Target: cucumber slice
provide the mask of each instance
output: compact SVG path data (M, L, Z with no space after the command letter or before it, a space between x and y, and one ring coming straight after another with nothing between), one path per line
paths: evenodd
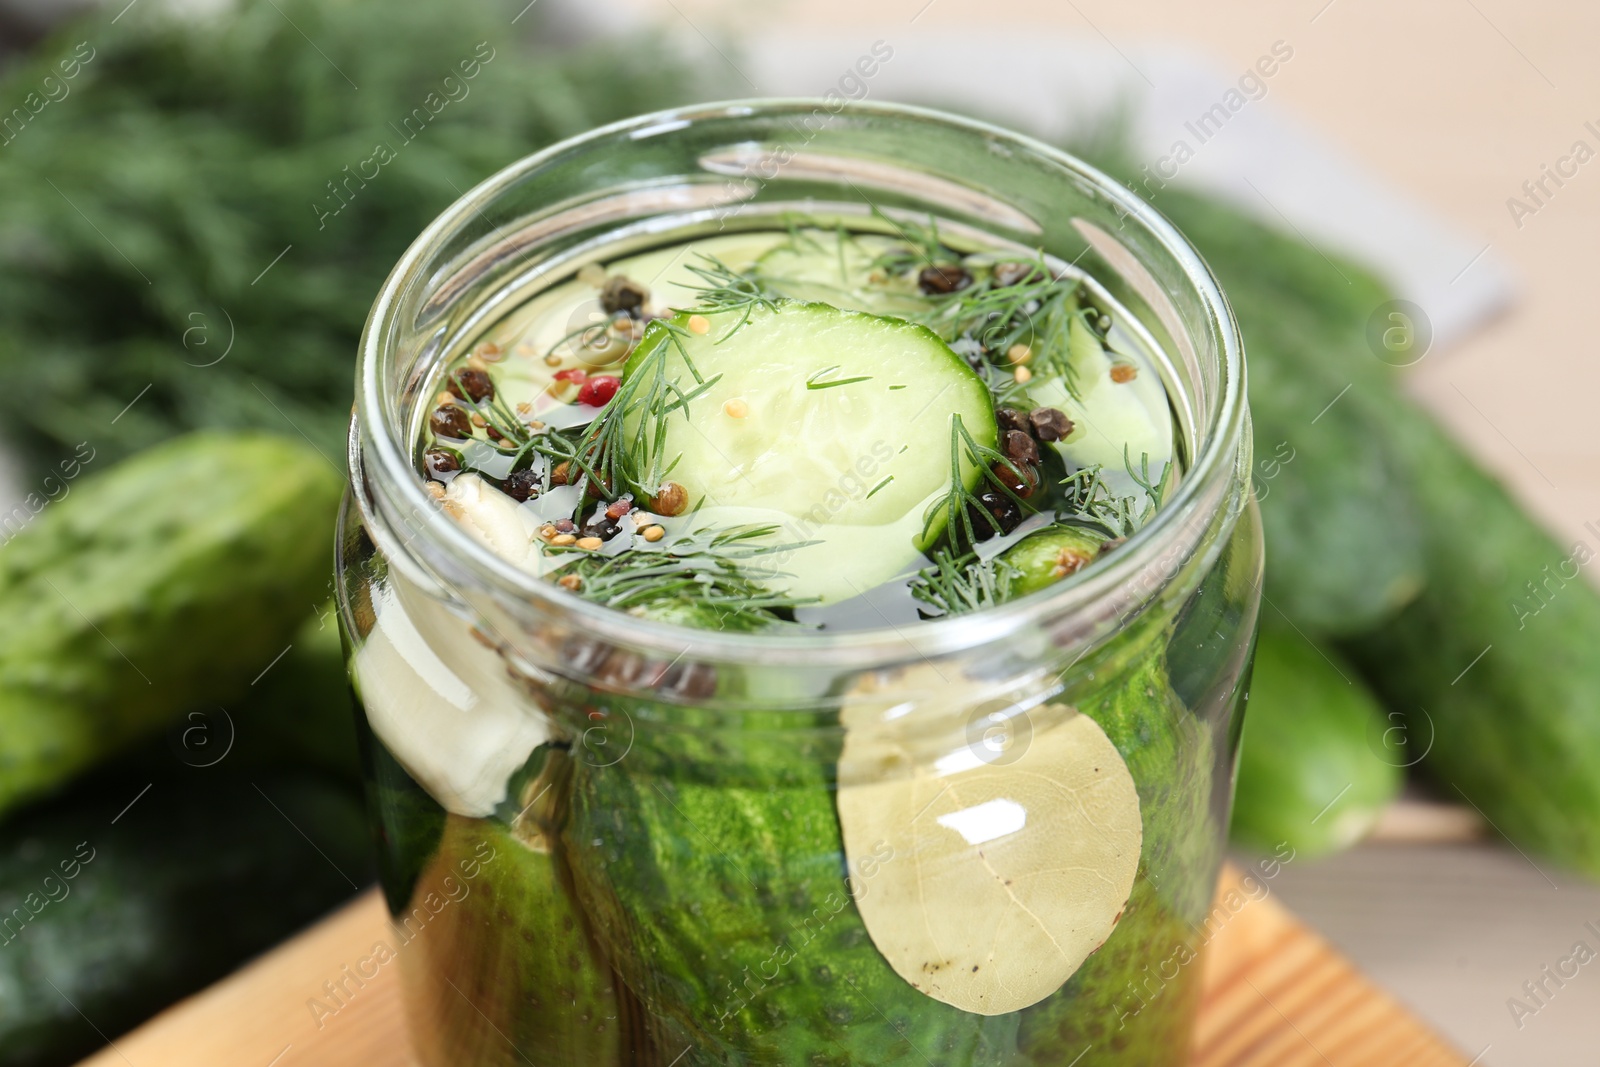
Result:
M627 411L626 435L653 461L640 466L684 487L697 525L774 524L773 544L817 543L773 553L771 583L793 596L830 602L851 598L922 565L921 552L942 534L946 517L938 513L924 532L924 514L951 487L951 420L958 414L975 441L993 447L997 432L990 396L979 376L934 333L915 324L817 304L781 301L771 306L706 316L680 314L670 322L654 322L624 370L624 396L644 398L657 374L689 398L646 411L643 401ZM961 474L968 489L977 481L978 469L963 456ZM634 485L632 489L649 497L659 485Z
M1077 397L1060 377L1036 380L1028 392L1033 404L1061 409L1074 423L1074 433L1053 445L1071 469L1100 465L1106 482L1118 496L1133 495L1143 501L1146 495L1127 472L1126 460L1139 470L1142 455L1148 455L1151 477L1158 478L1174 452L1173 425L1164 385L1153 368L1135 362L1136 378L1120 383L1111 377L1114 360L1080 317L1075 316L1068 326L1068 356Z

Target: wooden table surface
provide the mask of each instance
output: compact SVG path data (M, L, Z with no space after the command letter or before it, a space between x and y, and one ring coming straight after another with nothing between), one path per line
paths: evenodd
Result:
M1437 1038L1268 895L1257 894L1218 928L1205 953L1205 985L1191 1067L1463 1067L1468 1061ZM321 1026L306 1004L346 963L366 956L375 942L388 936L387 915L375 889L292 941L215 986L180 1004L86 1061L80 1067L411 1067L394 967L385 968ZM1219 890L1237 889L1237 872L1228 871ZM536 1049L521 1049L524 1060L544 1066Z

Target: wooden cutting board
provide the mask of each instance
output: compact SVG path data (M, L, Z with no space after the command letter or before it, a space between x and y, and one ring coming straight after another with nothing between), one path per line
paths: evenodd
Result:
M1239 873L1229 869L1219 888L1219 902L1230 901L1207 949L1204 992L1191 1063L1195 1067L1467 1067L1466 1060L1364 978L1332 948L1268 896L1253 900L1239 893ZM350 996L338 1013L318 1020L307 1001L324 995L322 983L342 977L342 968L369 955L375 942L390 936L383 902L374 889L309 930L226 979L175 1006L86 1061L83 1067L411 1067L394 967L388 966Z

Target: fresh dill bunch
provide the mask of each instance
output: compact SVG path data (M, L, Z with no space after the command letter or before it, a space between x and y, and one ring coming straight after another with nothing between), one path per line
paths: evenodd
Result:
M914 598L936 609L946 617L997 606L1008 599L1011 585L1020 572L1001 557L981 558L975 552L957 556L947 549L941 549L933 555L934 566L920 571L909 581L909 589Z
M165 5L119 4L84 18L4 73L2 98L18 104L79 40L96 49L69 99L37 117L0 155L0 430L29 466L50 469L94 427L94 445L106 462L191 428L248 428L306 437L337 463L349 430L352 362L373 295L412 240L441 210L492 172L530 151L613 120L704 97L696 86L716 77L630 40L555 47L540 5L511 25L527 1L467 0L447 5L385 3L381 0L237 0L201 18L180 17ZM400 127L453 70L467 88L420 131ZM379 141L393 151L374 180L371 159ZM475 78L460 78L460 63L482 66Z
M576 577L576 595L611 608L625 610L674 602L714 611L736 628L756 628L783 621L777 614L814 602L814 598L796 598L771 591L761 580L784 576L772 566L756 566L754 561L798 548L804 544L774 544L764 540L779 528L775 526L746 525L694 532L663 547L632 548L608 557L570 547L552 546L546 550L553 556L572 555L578 557L560 571L561 577Z

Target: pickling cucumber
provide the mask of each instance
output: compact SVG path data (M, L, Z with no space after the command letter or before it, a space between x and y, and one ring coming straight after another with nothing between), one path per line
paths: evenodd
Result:
M100 475L90 475L67 496L48 506L0 552L0 811L46 791L196 707L233 699L291 643L295 628L327 594L328 542L343 477L310 448L282 437L195 433L152 449Z
M811 303L781 302L707 316L686 314L653 323L623 371L627 437L645 450L649 460L635 470L642 481L672 481L687 490L687 502L707 525L777 524L777 537L788 543L818 542L781 553L774 582L791 595L833 601L859 595L906 571L945 529L943 508L924 515L951 488L955 462L968 489L980 475L964 449L952 459L952 426L956 417L977 444L993 448L998 433L989 392L977 374L932 331L912 323ZM638 484L635 491L650 497L661 485Z
M437 851L423 869L412 896L394 918L399 930L412 929L401 971L414 1045L421 1063L511 1067L537 1056L541 1062L606 1066L636 1062L628 999L587 934L587 922L574 903L557 841L565 813L572 762L564 749L543 745L530 760L527 775L503 821L447 816Z
M1231 831L1233 841L1267 852L1286 842L1301 856L1312 857L1344 848L1364 836L1402 785L1401 758L1383 757L1383 735L1393 726L1351 667L1337 665L1304 638L1282 625L1262 627L1258 641L1239 766Z
M1024 538L1001 555L1002 562L1012 571L1007 592L1007 600L1024 596L1044 588L1073 574L1096 558L1109 539L1104 533L1082 527L1058 526L1047 528Z

